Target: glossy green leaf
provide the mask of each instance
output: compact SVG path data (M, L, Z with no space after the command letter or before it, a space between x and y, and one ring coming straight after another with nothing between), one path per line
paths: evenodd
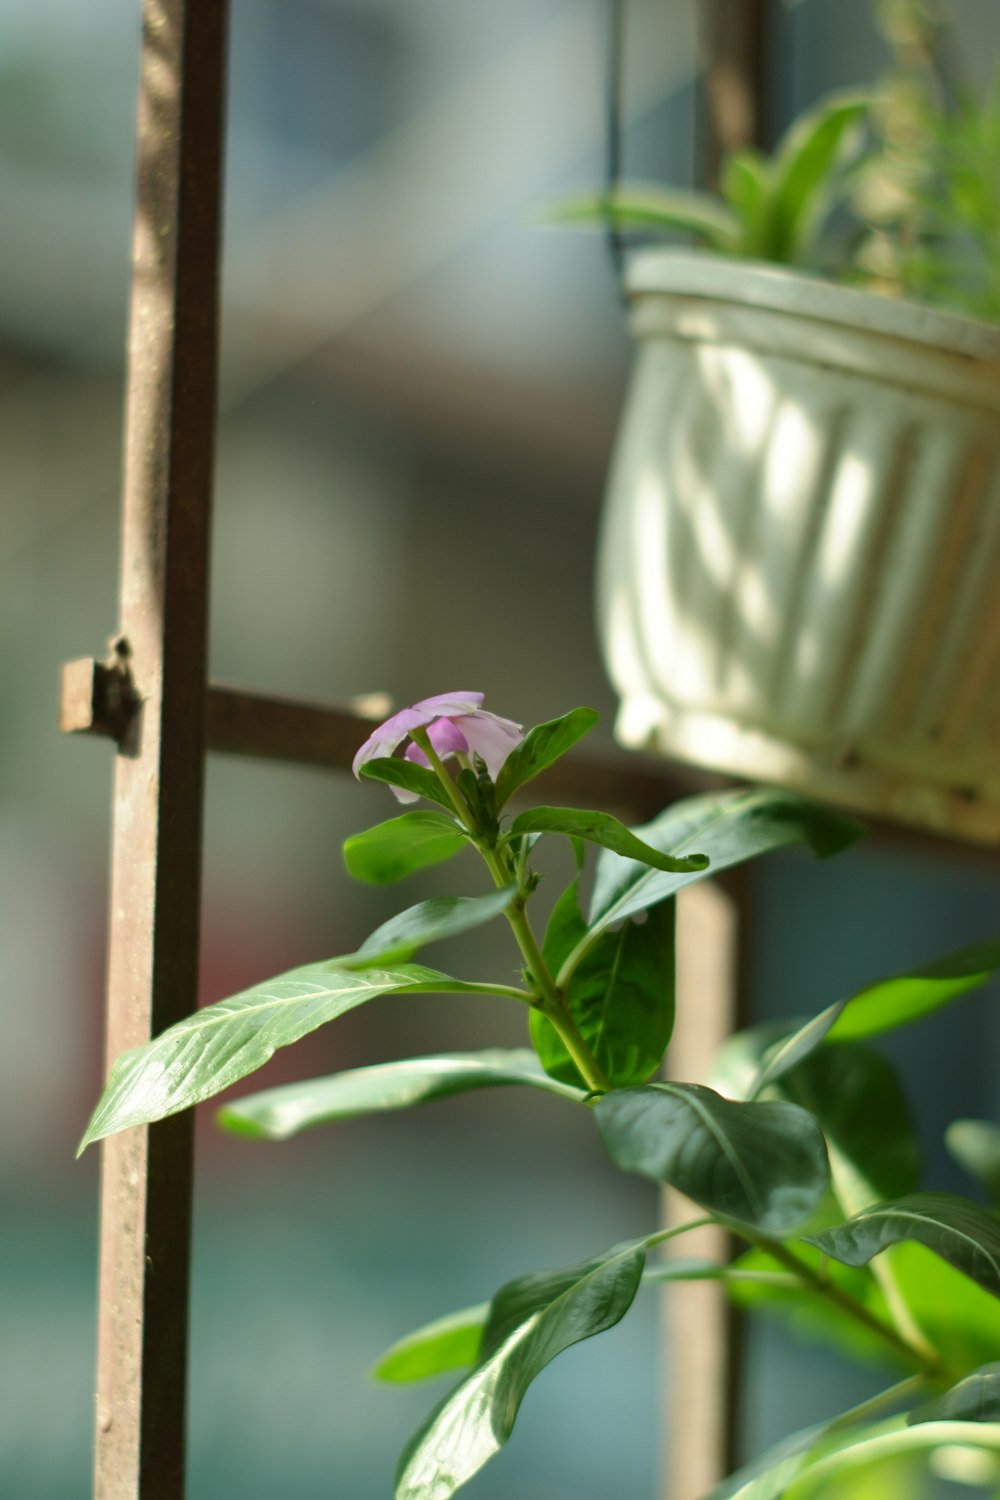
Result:
M606 1147L619 1167L668 1183L715 1214L781 1235L805 1223L822 1198L830 1178L823 1139L814 1118L794 1105L782 1102L734 1103L699 1085L666 1083L613 1091L598 1101L593 1112Z
M383 756L362 765L360 776L395 786L436 803L450 812L452 805L436 774L427 767L401 757Z
M195 1012L143 1046L125 1052L115 1062L108 1082L79 1148L133 1125L155 1121L206 1100L264 1065L274 1052L375 997L390 993L449 992L482 993L481 987L464 983L419 965L404 965L358 973L340 972L321 964L299 968Z
M600 812L563 808L541 807L529 810L519 815L511 825L514 836L529 832L555 833L592 842L658 871L685 874L705 871L709 862L702 853L693 853L682 858L667 854L642 841L614 816Z
M356 952L335 959L330 966L354 971L362 969L409 961L421 947L462 933L492 921L509 907L516 894L516 886L512 884L479 897L434 898L421 902L392 918L373 932Z
M746 1097L755 1098L813 1053L826 1038L841 1012L846 1002L840 1001L805 1022L796 1030L776 1041L769 1041L761 1056L758 1071L750 1084ZM773 1035L773 1024L768 1031Z
M531 1382L563 1349L615 1326L631 1305L641 1280L646 1241L639 1241L569 1269L522 1278L502 1289L493 1301L490 1318L484 1331L479 1366L436 1408L405 1449L397 1477L396 1500L446 1500L488 1462L510 1437L520 1405Z
M1000 1422L1000 1363L992 1362L981 1367L951 1388L941 1396L916 1408L907 1416L907 1425L913 1425L941 1421Z
M502 807L513 793L563 756L575 743L596 726L600 715L590 708L578 708L561 717L533 727L518 746L510 754L498 773L496 785L498 807Z
M402 1109L472 1090L503 1085L529 1085L577 1102L586 1099L586 1092L549 1078L530 1049L498 1049L416 1058L350 1070L334 1075L286 1085L242 1098L220 1109L218 1123L235 1133L261 1138L286 1139L302 1130L361 1115Z
M573 225L609 225L621 229L661 233L679 230L692 233L718 253L738 254L741 244L739 222L725 204L708 194L626 184L615 192L578 197L558 205L551 216L555 222Z
M855 840L862 831L858 823L792 794L769 789L704 794L675 803L651 823L634 831L646 843L676 858L695 848L708 855L710 875L788 844L806 844L821 858L834 854ZM608 851L598 855L589 919L591 933L652 907L695 880L706 877L704 868L670 875Z
M1000 1222L975 1204L952 1194L920 1193L889 1203L875 1205L839 1226L807 1239L833 1258L855 1267L865 1264L882 1251L907 1239L919 1242L996 1297L1000 1297Z
M839 1041L863 1038L890 1030L930 1013L987 982L1000 967L1000 941L988 941L958 950L924 965L868 986L843 1003L843 1012L831 1028L830 1039Z
M474 1364L478 1359L483 1330L490 1310L490 1303L483 1303L444 1316L420 1327L396 1342L381 1357L371 1373L379 1380L394 1383L417 1382Z
M946 1130L945 1141L951 1155L985 1190L994 1206L1000 1205L1000 1127L990 1121L962 1119L953 1122Z
M816 1051L783 1076L777 1086L780 1095L808 1110L819 1122L829 1147L835 1189L842 1190L845 1205L855 1209L881 1199L900 1198L914 1191L919 1181L922 1164L908 1102L892 1065L876 1051L858 1044L843 1043Z
M567 1003L578 1028L614 1088L644 1082L657 1069L670 1040L674 1019L674 910L670 903L654 910L642 925L629 922L603 935L572 974L566 990ZM557 973L564 959L587 931L577 903L577 886L574 882L553 910L542 951L551 973ZM557 1032L537 1010L530 1017L531 1038L546 1071L556 1078L582 1087L583 1081Z
M440 812L419 809L379 824L346 840L343 847L345 863L350 874L359 880L377 884L392 883L411 874L449 859L466 845L467 838L453 817Z

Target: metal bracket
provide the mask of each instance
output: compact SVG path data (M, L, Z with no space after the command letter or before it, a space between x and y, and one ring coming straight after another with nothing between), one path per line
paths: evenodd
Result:
M125 637L119 634L110 642L111 656L104 662L85 657L67 663L62 667L59 727L63 733L87 733L109 736L124 750L141 708L141 698L136 689L130 666L130 647Z

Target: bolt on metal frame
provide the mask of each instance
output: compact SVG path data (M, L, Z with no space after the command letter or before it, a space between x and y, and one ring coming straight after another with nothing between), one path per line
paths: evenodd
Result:
M80 660L64 667L61 728L111 737L116 747L106 1032L107 1062L193 1011L197 998L204 760L208 750L345 769L365 728L364 716L351 708L298 703L234 692L207 682L207 629L211 500L217 401L218 310L228 0L144 0L125 446L119 628L109 661ZM99 1316L94 1497L98 1500L184 1500L185 1414L193 1156L192 1116L189 1112L146 1128L132 1129L102 1144ZM568 799L608 801L643 816L693 786L669 770L577 757L549 773L548 783ZM712 1038L701 1038L700 1052L728 1028L733 1006L730 980L720 977ZM716 1473L720 1460L717 1424L696 1470ZM720 1326L713 1370L725 1366L725 1329ZM719 932L732 944L731 912Z

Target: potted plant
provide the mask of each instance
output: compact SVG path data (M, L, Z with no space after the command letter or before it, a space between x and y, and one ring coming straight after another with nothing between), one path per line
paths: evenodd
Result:
M973 839L1000 840L1000 721L994 704L1000 683L1000 448L1000 330L983 319L1000 313L1000 87L978 100L941 90L928 63L927 24L906 4L888 16L898 64L889 84L870 96L832 95L793 124L770 159L742 150L723 163L719 197L626 188L564 207L562 217L651 232L687 229L710 254L646 249L632 255L625 283L638 350L609 478L598 569L598 612L606 664L622 701L617 731L622 742Z
M258 1069L275 1051L378 995L446 992L462 1005L480 996L523 1007L532 1046L411 1058L281 1087L227 1104L223 1123L245 1135L275 1139L353 1115L396 1110L498 1084L539 1089L593 1119L596 1139L618 1167L673 1186L694 1202L687 1220L624 1242L585 1246L573 1265L516 1275L481 1305L444 1314L387 1352L377 1372L389 1382L458 1375L399 1459L396 1500L449 1500L507 1441L532 1382L559 1353L610 1328L641 1302L644 1284L713 1279L767 1312L793 1315L877 1362L887 1383L873 1399L801 1433L714 1492L714 1500L808 1500L847 1493L897 1458L965 1455L995 1489L1000 1479L1000 1221L981 1203L920 1187L920 1162L905 1097L892 1069L867 1040L953 1001L1000 969L1000 942L990 941L872 985L804 1020L744 1033L728 1044L710 1082L658 1079L674 1023L673 897L691 882L783 846L800 844L826 857L854 840L858 825L785 791L722 792L686 799L635 831L603 812L543 806L509 812L509 801L593 727L597 715L581 708L529 731L484 711L481 693L448 693L406 708L374 732L355 758L356 772L389 784L403 800L426 803L352 837L344 846L346 866L359 879L388 884L473 849L486 867L481 893L419 902L377 929L351 954L298 969L197 1012L116 1061L82 1144L185 1110ZM515 982L457 978L414 961L421 948L496 920L508 923L523 965ZM538 839L570 839L578 867L542 929L535 930ZM745 1248L735 1265L662 1258L661 1247L708 1221L723 1225ZM1000 1133L986 1123L963 1122L953 1134L953 1147L995 1196ZM586 846L598 848L587 904L581 886ZM596 1410L604 1371L592 1360Z

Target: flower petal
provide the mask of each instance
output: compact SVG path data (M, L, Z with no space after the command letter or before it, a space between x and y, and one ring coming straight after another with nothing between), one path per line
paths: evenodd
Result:
M378 726L359 749L352 763L353 774L358 777L362 766L371 760L391 755L412 730L430 724L442 715L459 715L473 713L480 709L485 694L474 692L454 692L427 698L401 710Z
M448 718L439 718L427 727L427 731L432 747L442 759L458 753L466 754L469 750L469 743L465 735L455 722Z
M454 721L454 726L459 729L467 741L470 752L480 755L485 763L491 778L495 779L508 756L524 737L523 726L480 709L476 714L460 717Z

